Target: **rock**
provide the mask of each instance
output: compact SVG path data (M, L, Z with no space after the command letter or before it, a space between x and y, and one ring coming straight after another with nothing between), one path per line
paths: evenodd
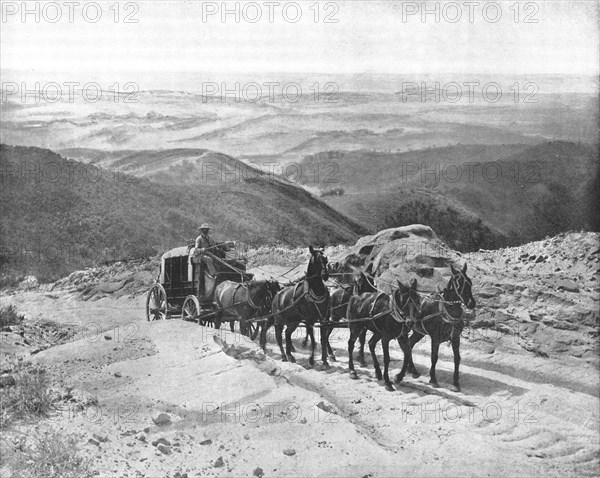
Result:
M253 476L255 476L259 478L262 478L264 474L264 472L262 468L258 467L256 468L255 468L253 472Z
M288 456L292 456L296 454L296 453L295 449L289 448L283 450L283 453Z
M100 443L96 440L92 438L89 438L88 441L88 443L92 444L96 446L100 446Z
M105 434L101 434L95 433L91 436L93 436L93 438L99 442L100 442L104 443L109 441L109 439L107 435Z
M221 456L213 463L213 467L219 468L220 467L224 466L224 462L222 457Z
M123 377L122 376L120 372L115 372L114 375L114 377L119 378Z
M300 421L301 424L306 424L307 422L307 421L306 417L303 417Z
M13 387L16 383L16 381L13 375L7 374L0 376L0 388Z
M157 449L161 452L166 455L170 455L172 452L170 447L162 443L159 443L157 447Z
M137 435L136 439L143 442L147 442L147 437L145 433L141 433Z
M430 227L422 225L410 225L402 227L383 230L374 235L362 237L356 244L340 254L330 259L333 271L339 275L338 280L343 283L351 283L355 267L368 271L379 278L379 284L382 289L386 290L395 285L397 280L407 283L417 275L420 279L419 283L425 289L435 288L436 284L443 282L440 271L449 267L452 262L450 251L436 235Z
M165 413L159 412L154 412L152 415L152 419L153 423L160 426L167 425L171 423L171 419L169 415Z
M213 439L206 439L204 440L198 444L202 445L209 445L213 443L212 440Z
M163 444L169 446L171 445L170 441L167 439L163 437L160 438L152 442L153 447L154 446L158 446L159 444Z
M112 337L109 335L105 335L104 338L106 340L112 340Z
M578 286L573 282L568 280L562 279L556 281L556 285L558 290L565 290L565 291L578 293L580 290Z
M316 406L322 410L328 413L337 414L336 410L335 409L332 405L328 404L326 404L322 401L320 401Z

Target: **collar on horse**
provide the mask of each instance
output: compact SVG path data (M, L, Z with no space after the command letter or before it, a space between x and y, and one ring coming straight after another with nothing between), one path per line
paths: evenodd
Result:
M455 324L463 320L463 310L461 306L460 310L461 312L459 317L455 317L450 314L446 307L447 300L446 302L443 297L440 293L437 300L438 306L438 311L437 311L422 318L420 322L423 322L432 318L437 317L441 317L444 322L448 323Z
M329 295L328 289L326 287L324 295L318 295L313 292L310 287L307 280L302 282L304 289L303 295L305 295L307 300L311 302L316 304L320 304L324 302L328 299Z
M392 308L392 316L397 322L401 323L405 323L407 319L406 315L405 314L399 306L396 301L394 292L393 294L392 292L390 299L391 304Z

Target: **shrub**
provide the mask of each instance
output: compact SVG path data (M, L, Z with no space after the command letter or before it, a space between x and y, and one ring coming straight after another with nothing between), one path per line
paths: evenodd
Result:
M46 416L52 408L52 405L56 398L51 392L49 388L50 383L46 369L40 365L30 363L18 358L9 363L11 374L15 381L15 385L0 389L0 429L8 427L16 421L37 416Z
M20 325L24 319L24 317L18 314L14 306L11 305L7 307L0 307L0 329L4 329L9 326Z
M12 476L17 476L21 478L90 478L94 476L91 466L91 459L83 456L77 447L77 438L71 435L66 435L54 429L47 429L43 431L36 431L29 434L22 434L12 439L13 446L11 451L5 449L1 459L3 469L10 470Z

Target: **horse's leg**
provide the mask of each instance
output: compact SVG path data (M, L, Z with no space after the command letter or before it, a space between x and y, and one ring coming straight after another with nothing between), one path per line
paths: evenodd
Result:
M357 379L357 375L354 368L353 357L354 344L357 338L360 333L360 328L356 328L351 325L350 328L350 336L348 342L348 353L349 363L350 377L353 379Z
M260 341L259 339L260 346L265 354L266 352L266 341L267 333L269 326L268 322L263 322L265 323L260 324Z
M461 359L460 354L460 332L454 335L451 340L454 358L454 366L453 385L452 390L457 392L461 391L459 383L459 367Z
M312 367L314 364L314 354L316 346L314 335L314 327L311 325L306 325L307 336L310 337L311 343L311 354L309 358L309 363Z
M367 364L365 360L364 353L366 338L367 329L363 328L359 336L360 342L359 355L358 353L359 364L363 367L367 367Z
M305 337L302 343L302 347L305 348L306 348L309 336L309 332L308 327L309 327L307 324L306 329ZM292 353L295 353L296 351L295 347L293 343L294 342L290 342L290 349ZM297 328L294 328L294 332L296 329Z
M281 358L284 362L288 361L286 354L283 347L282 336L284 324L282 323L276 323L275 326L276 339L279 347L280 348Z
M411 352L409 356L408 371L412 376L414 378L419 378L420 374L417 370L414 364L412 356L412 350L419 341L423 339L424 335L414 331L413 332L409 340L408 346L409 346Z
M222 316L223 312L220 310L218 310L215 312L213 325L215 329L220 329L222 322Z
M330 337L333 331L333 327L328 327L325 329L326 333L327 352L329 360L335 362L337 361L330 343ZM323 334L323 329L321 329L321 330Z
M383 377L385 385L386 390L394 392L395 390L389 378L389 365L390 361L389 346L390 339L387 334L383 334L381 339L384 358L384 372Z
M411 352L410 346L409 346L407 334L403 333L397 340L400 347L403 352L404 357L403 360L403 365L400 373L396 375L395 379L396 383L400 383L403 379L406 373L409 363L412 363Z
M381 337L378 332L373 332L372 336L368 343L372 358L377 380L381 380L382 376L381 369L376 357L375 350L377 342L381 339Z
M292 354L292 347L293 349L292 340L292 334L296 329L299 323L291 323L287 325L285 333L286 345L286 351L287 357L290 362L295 363L296 361Z
M322 320L321 323L320 335L320 339L322 355L322 369L329 369L330 367L328 361L327 352L328 340L328 336L326 332L327 328L323 329L323 325L326 321ZM314 351L314 344L313 346L313 353Z
M430 378L430 382L436 389L439 385L436 378L435 369L438 360L438 356L439 348L440 343L437 337L431 337L431 359Z

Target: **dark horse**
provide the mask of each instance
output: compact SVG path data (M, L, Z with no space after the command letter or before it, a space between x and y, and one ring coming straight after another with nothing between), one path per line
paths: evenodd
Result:
M330 315L329 319L332 323L336 323L346 318L347 307L350 299L353 294L353 288L349 285L342 285L331 292L330 307ZM321 327L321 333L326 335L326 341L329 360L333 361L337 361L329 340L334 327ZM366 330L360 336L360 341L361 345L359 353L359 363L363 366L367 366L364 357L364 350ZM302 344L306 348L311 332L307 326L306 334Z
M219 329L222 322L230 322L232 332L236 321L240 321L240 330L242 334L249 336L252 340L256 338L256 332L259 328L254 328L254 334L251 320L257 315L266 315L270 313L272 300L275 295L281 288L276 281L259 280L239 283L226 280L215 288L214 299L216 304L215 321L215 328Z
M324 323L329 319L330 295L325 283L328 279L327 259L322 251L310 247L311 258L309 262L305 279L295 284L284 288L275 295L272 306L276 336L281 353L283 361L295 362L292 352L291 336L301 322L305 324L311 340L311 355L308 363L314 364L315 343L313 329L314 324L318 322ZM328 368L326 333L321 333L322 358L323 366ZM266 342L266 332L268 326L261 328L261 345ZM285 331L286 345L286 350L284 351L282 339L283 326L287 326Z
M389 365L390 361L389 348L389 342L394 339L398 339L399 344L404 353L403 372L407 366L407 355L410 359L410 350L408 346L408 336L409 328L407 321L416 319L420 305L420 297L416 291L417 281L413 279L409 287L398 281L398 287L391 296L383 292L378 292L375 286L361 273L356 285L357 295L352 297L348 306L347 318L350 329L350 337L348 343L349 369L351 378L357 379L352 356L354 345L357 337L367 329L374 333L369 342L369 347L373 360L376 376L378 380L384 379L388 391L395 391L389 377ZM376 343L381 339L384 357L384 369L383 378L375 352Z
M423 299L420 313L415 324L409 341L410 351L425 335L429 335L431 339L431 358L430 383L435 387L439 386L436 378L435 369L438 358L439 347L441 343L450 340L454 357L453 391L460 391L459 378L460 352L460 337L464 326L463 313L461 303L470 309L475 309L476 303L472 293L472 280L466 275L467 269L466 262L462 270L451 267L452 276L442 293ZM412 360L412 353L408 353L408 369L415 376L419 376ZM402 372L395 377L398 382L402 380L404 375Z

